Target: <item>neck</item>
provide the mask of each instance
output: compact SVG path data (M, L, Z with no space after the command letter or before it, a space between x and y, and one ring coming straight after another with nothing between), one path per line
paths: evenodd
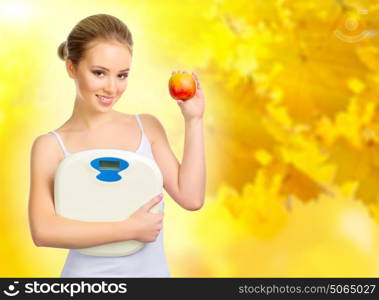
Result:
M112 109L107 112L102 112L90 109L84 104L83 100L76 98L72 114L70 120L74 124L81 130L96 130L102 128L106 125L111 123L114 119L117 113L117 112Z

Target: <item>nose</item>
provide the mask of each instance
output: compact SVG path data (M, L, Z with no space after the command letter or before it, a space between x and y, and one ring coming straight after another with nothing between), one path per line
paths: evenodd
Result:
M116 83L114 79L110 78L109 78L105 87L105 89L106 93L110 95L114 95L116 92Z

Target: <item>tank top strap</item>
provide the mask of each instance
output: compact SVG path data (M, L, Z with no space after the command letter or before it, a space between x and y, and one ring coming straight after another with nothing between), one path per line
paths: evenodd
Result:
M134 115L136 116L136 119L140 129L142 133L142 135L144 135L144 131L142 123L140 119L140 118L139 114Z
M58 132L54 131L50 131L49 133L52 133L56 137L58 142L61 147L65 157L71 154L69 153L64 145L64 144Z
M139 148L134 152L144 155L153 160L155 160L153 155L150 141L147 135L145 134L140 115L135 115L136 117L137 122L142 134L141 135L141 140Z

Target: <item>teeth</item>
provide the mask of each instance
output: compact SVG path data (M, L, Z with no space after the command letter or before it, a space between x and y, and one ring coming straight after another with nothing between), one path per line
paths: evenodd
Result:
M98 95L95 95L100 98L105 102L111 102L112 100L112 98L106 98L102 96Z

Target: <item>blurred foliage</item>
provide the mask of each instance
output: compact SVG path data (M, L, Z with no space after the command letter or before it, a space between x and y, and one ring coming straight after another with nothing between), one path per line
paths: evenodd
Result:
M377 31L379 27L379 4L372 1L299 1L295 0L233 1L195 2L185 10L156 6L150 9L165 20L158 30L165 38L162 54L175 55L175 60L193 65L208 85L206 132L209 143L208 158L211 174L209 181L210 200L198 217L198 229L192 236L201 242L195 255L189 251L185 259L205 258L197 264L189 266L185 274L213 276L313 276L359 276L379 274L378 264L371 264L378 250L379 197L376 189L379 157L378 105L379 53ZM189 26L175 26L176 22L188 22ZM345 215L346 209L353 212ZM330 228L321 224L328 223Z

